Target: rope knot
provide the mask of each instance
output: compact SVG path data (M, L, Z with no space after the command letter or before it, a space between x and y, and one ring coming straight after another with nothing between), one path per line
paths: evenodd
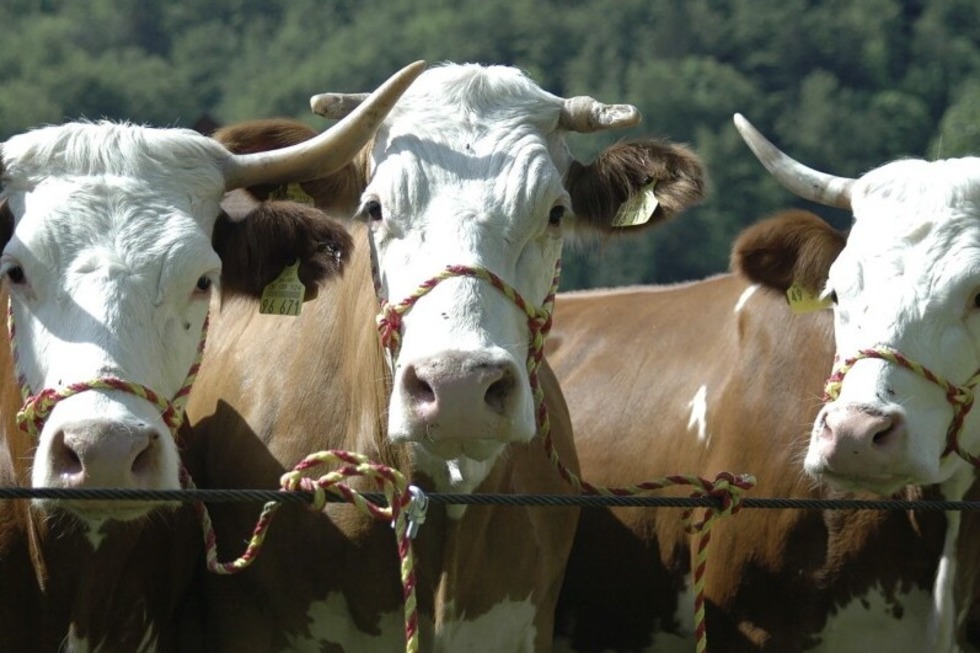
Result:
M716 519L731 516L740 511L742 507L742 492L755 486L756 480L754 476L748 474L736 475L723 471L718 474L713 482L702 479L702 485L692 493L691 497L710 497L719 499L722 505L706 507L703 517L697 522L688 522L687 532L702 532ZM690 520L693 511L688 511L684 514L686 519Z
M381 344L386 348L390 350L397 349L400 342L400 334L402 323L401 313L395 305L385 302L382 306L379 314L377 317L377 324L380 336Z

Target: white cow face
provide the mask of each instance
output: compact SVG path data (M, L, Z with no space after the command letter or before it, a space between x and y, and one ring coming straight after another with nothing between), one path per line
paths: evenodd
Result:
M128 125L77 123L31 131L0 144L0 164L4 193L0 207L1 267L16 332L12 339L23 386L33 395L112 377L138 385L169 401L179 393L197 356L211 291L223 268L211 240L225 190L261 184L308 180L337 171L367 144L390 108L425 66L419 61L396 73L343 122L306 143L270 152L235 155L214 140L186 130L159 130ZM30 480L35 486L178 489L179 461L175 439L158 405L137 393L113 389L87 389L58 401L40 427ZM311 225L320 222L301 215L285 227L279 243L274 218L264 217L255 241L268 246L271 259L292 261L318 244L295 243L306 235L328 231ZM115 502L62 504L88 519L131 518L146 513L152 504ZM228 286L254 290L256 271L270 267L259 252L235 254ZM250 239L238 229L224 230L219 244L225 252Z
M399 334L401 343L392 349L393 386L387 424L390 441L411 443L418 464L441 488L467 492L479 485L507 444L528 442L536 434L535 406L527 363L532 337L529 313L544 322L548 316L538 310L550 295L566 229L610 233L662 222L702 198L704 177L700 161L683 146L647 139L615 144L587 164L574 160L564 142L567 132L589 132L636 125L640 112L631 105L607 105L585 96L562 99L542 90L519 71L509 67L449 64L426 72L392 111L364 159L326 182L334 197L317 197L318 204L342 212L351 204L360 204L359 216L368 224L379 295L389 303L381 335ZM327 93L312 97L311 106L319 115L340 118L363 98L357 94ZM469 275L453 276L462 269L453 267L449 277L433 284L450 266L465 266ZM390 308L418 298L405 313ZM354 187L362 191L358 199L347 194ZM477 270L493 279L470 276Z
M829 399L815 421L804 466L808 474L844 488L889 494L908 484L944 483L967 465L954 451L957 445L967 457L976 456L980 441L980 422L976 411L968 414L962 428L956 428L958 413L967 402L980 367L980 159L969 158L930 162L912 160L889 163L855 180L823 174L790 159L762 137L739 115L735 123L754 152L779 181L804 198L854 211L855 220L845 247L831 267L824 295L834 301L837 364Z
M107 377L138 383L169 399L182 387L196 354L212 288L222 267L209 241L226 183L218 166L222 149L200 137L182 134L163 143L148 139L138 146L128 141L143 138L136 128L113 125L80 125L36 131L12 139L3 145L7 205L15 227L0 261L10 299L20 373L32 394ZM57 403L40 432L31 477L35 487L130 487L156 489L179 487L177 445L157 406L132 393L94 389L67 398ZM90 507L91 514L126 518L145 511L145 507L114 502Z
M572 209L562 180L571 160L557 126L563 100L544 92L512 68L453 67L429 71L421 78L416 92L405 96L379 134L372 153L374 172L362 198L362 214L371 226L381 296L395 303L410 296L448 265L479 266L500 276L530 303L539 307L548 295L562 248L562 222ZM527 314L497 288L480 278L458 277L441 282L404 315L402 343L393 361L394 378L388 428L391 440L419 442L423 453L473 466L493 459L507 443L531 440L537 429L526 363L530 338Z
M980 185L980 158L933 162L905 161L889 164L859 179L850 197L856 219L845 248L831 268L827 291L836 297L835 330L838 358L853 357L859 350L884 344L953 384L964 385L980 368ZM843 378L839 396L823 408L815 424L805 465L808 472L847 483L851 476L859 479L857 486L888 493L908 483L936 483L948 479L963 462L955 455L945 455L953 408L940 385L892 361L870 358L858 360ZM965 451L975 452L980 440L976 419L971 417L959 438Z

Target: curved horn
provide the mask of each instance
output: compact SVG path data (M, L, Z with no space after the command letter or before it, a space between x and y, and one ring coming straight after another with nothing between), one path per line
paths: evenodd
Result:
M313 113L328 119L342 119L348 115L370 96L366 93L323 93L310 97L310 106Z
M824 205L851 210L851 191L856 180L852 178L835 176L812 169L796 161L778 149L749 123L741 114L737 113L733 117L735 125L743 139L762 164L776 180L788 190L802 198Z
M564 100L558 124L560 128L570 131L585 133L600 131L607 129L630 127L640 123L642 117L637 107L627 104L604 104L588 96L577 96Z
M393 75L343 120L313 139L289 147L271 151L229 156L224 167L226 189L230 190L264 183L301 182L325 176L339 169L353 158L370 139L399 98L424 69L425 61L416 61Z

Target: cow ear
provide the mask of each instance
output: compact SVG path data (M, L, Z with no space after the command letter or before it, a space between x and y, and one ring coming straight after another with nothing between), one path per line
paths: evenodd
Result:
M733 271L754 282L784 293L794 284L813 296L819 295L825 286L831 265L846 245L846 237L817 215L805 210L792 210L783 212L750 226L739 235L733 247L731 265Z
M705 191L706 175L702 163L694 153L682 145L657 140L642 140L616 144L606 149L589 165L573 163L567 176L567 184L578 225L608 233L632 227L655 225L669 219L702 199Z
M13 213L9 207L6 200L0 200L0 250L2 250L13 236L15 221Z
M319 285L328 279L341 273L353 246L352 239L343 226L330 219L319 209L292 202L275 201L258 204L241 220L232 220L224 213L218 218L213 235L213 247L222 260L222 294L226 295L235 293L259 298L267 285L279 276L285 268L299 261L298 276L306 288L306 300L315 297Z
M359 158L327 177L296 184L270 184L251 186L245 190L255 199L261 202L270 199L288 199L297 200L322 208L330 208L343 215L352 215L362 188ZM310 139L318 133L309 126L295 120L276 118L242 122L217 130L212 136L235 154L260 152L284 148Z

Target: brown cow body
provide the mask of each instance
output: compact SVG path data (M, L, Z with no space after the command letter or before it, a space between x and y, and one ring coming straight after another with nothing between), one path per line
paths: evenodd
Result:
M669 474L691 473L712 479L717 472L753 473L759 481L750 497L840 497L804 476L801 461L834 353L832 314L826 311L795 315L782 292L794 277L812 288L820 273L789 265L788 280L775 290L732 274L674 287L626 289L565 294L557 299L556 328L547 350L571 410L583 477L593 483L622 485ZM947 530L942 513L845 511L745 510L714 528L706 578L708 649L727 652L796 651L927 651L933 617L932 596L936 578ZM557 615L557 642L575 651L688 651L694 649L690 535L685 533L679 509L583 510ZM821 221L794 214L768 224L821 231L826 246L798 257L817 267L836 256L841 240ZM972 581L971 561L960 559L961 582ZM910 487L905 495L916 498L924 492Z
M334 214L357 215L355 257L342 280L329 286L295 319L258 316L254 303L225 303L216 310L204 372L189 406L209 487L275 487L282 472L313 451L344 448L397 468L423 489L443 492L564 493L572 491L551 466L537 429L527 357L533 329L524 310L484 277L465 274L441 282L403 314L385 313L385 324L396 325L399 346L383 353L376 324L380 296L394 304L414 295L420 285L453 264L490 272L536 307L547 303L566 228L616 231L619 208L656 184L657 204L645 204L638 221L656 224L700 198L703 176L698 160L683 147L645 139L608 148L588 165L574 160L564 141L567 131L592 131L636 124L639 111L627 105L604 105L591 98L562 99L544 91L519 71L507 67L450 64L426 71L411 95L404 96L360 164L304 188ZM320 514L297 508L280 510L256 564L238 576L211 580L209 644L213 650L390 651L404 646L402 594L391 527L346 506L330 505ZM424 651L550 651L553 613L578 515L577 508L433 506L414 544ZM547 363L538 370L556 449L569 467L577 468L566 406ZM235 555L255 521L256 507L212 507L224 559ZM221 135L238 150L276 148L293 138L288 130L264 125L250 133ZM313 105L327 114L350 98L316 97ZM242 616L240 597L253 606Z
M190 410L210 416L196 423L193 435L207 451L198 483L210 487L276 487L280 475L308 453L329 448L349 450L404 471L412 470L408 452L383 441L388 375L374 323L377 307L362 230L344 278L321 289L298 318L258 315L255 302L231 301L213 311L211 347ZM316 650L323 638L353 651L398 650L404 646L402 592L393 528L344 504L330 504L322 515L301 507L284 508L276 515L265 547L254 567L236 576L212 579L208 602L216 619L212 631L222 634L216 650L236 650L253 645L258 650ZM428 640L436 623L498 618L492 610L505 611L499 618L529 618L542 639L532 647L542 648L551 631L550 614L533 609L533 604L555 602L565 556L574 528L574 509L469 507L459 521L446 519L444 506L432 505L415 543L423 633ZM551 467L539 438L526 445L515 445L478 491L512 493L536 492L563 493L570 491ZM255 506L216 505L211 507L223 560L237 556L258 515ZM551 373L543 374L555 441L563 458L574 466L567 412ZM555 555L531 559L522 555L529 540ZM502 650L523 650L527 642L499 640ZM349 611L349 620L317 619L340 609ZM511 561L488 570L484 561L490 558ZM428 479L415 477L411 481L429 490Z

